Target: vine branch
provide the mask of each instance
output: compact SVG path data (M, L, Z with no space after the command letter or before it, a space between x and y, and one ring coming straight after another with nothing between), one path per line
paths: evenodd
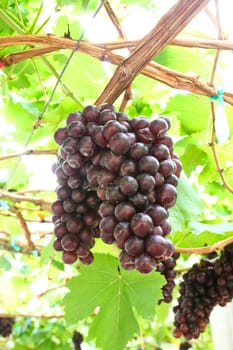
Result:
M177 247L175 250L175 252L183 253L188 254L206 254L211 253L216 251L221 250L225 247L232 243L233 243L233 237L232 237L227 238L227 239L219 241L214 244L210 246L201 247L191 248L185 248Z
M25 155L57 155L57 151L56 149L52 149L50 150L27 150L24 152L18 153L14 153L3 156L0 156L0 161L3 161L9 159L21 157Z
M50 207L51 203L40 198L36 198L27 196L21 195L16 192L11 192L4 190L0 189L0 198L5 198L11 200L15 202L29 202L34 204L40 207L41 209L50 211Z

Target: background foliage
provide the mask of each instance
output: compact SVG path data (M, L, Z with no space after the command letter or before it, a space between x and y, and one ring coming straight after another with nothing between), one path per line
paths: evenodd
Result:
M58 253L53 252L53 243L50 204L54 199L55 178L51 172L51 166L55 159L56 147L53 137L54 130L63 124L67 114L95 101L112 75L114 68L109 62L99 61L87 55L77 53L70 62L38 127L34 128L39 116L50 96L59 75L69 55L69 50L61 50L51 54L35 58L2 68L0 72L0 182L2 187L0 206L0 284L0 314L17 315L12 337L6 339L0 338L1 349L72 349L72 335L75 328L85 335L83 349L152 349L159 347L166 349L178 349L180 341L172 339L172 319L171 306L157 304L164 281L157 273L142 277L138 272L117 271L117 249L98 242L94 250L96 254L94 264L88 267L64 266ZM158 114L168 115L172 122L171 134L175 141L175 149L182 161L184 170L178 189L179 196L176 206L169 212L173 228L171 238L177 247L194 248L212 245L231 236L233 227L232 216L233 197L227 186L223 185L213 153L211 103L209 98L173 89L159 82L140 75L133 81L132 96L125 111L129 116L144 115L149 118ZM78 39L91 17L98 4L98 0L61 0L45 2L37 0L2 0L0 6L0 37L24 34L51 34L62 38L69 29L73 39ZM111 4L127 38L138 39L147 33L164 11L172 5L172 1L148 1L114 0ZM195 74L204 82L210 81L217 50L210 49L186 48L169 45L154 59L156 63L186 74ZM209 8L187 27L184 34L189 38L216 38L220 23L215 21L215 6L211 3ZM89 26L83 39L93 42L104 42L118 40L118 34L103 7L97 17ZM223 143L214 145L227 185L233 189L232 158L233 145L231 137ZM220 53L214 77L214 85L232 91L230 52ZM227 10L227 1L221 1L221 9L224 13L224 33L226 39L231 39L233 29ZM209 328L194 345L194 349L213 349ZM187 269L201 256L182 254L177 270ZM28 49L27 45L1 48L0 57ZM226 105L225 110L231 134L233 129L232 106ZM122 96L114 104L119 109ZM24 196L24 200L19 200L17 196Z

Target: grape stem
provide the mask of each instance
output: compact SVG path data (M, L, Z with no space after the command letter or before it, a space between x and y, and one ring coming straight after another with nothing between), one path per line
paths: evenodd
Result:
M206 254L211 253L216 251L221 250L226 246L232 243L233 243L233 237L232 237L227 238L227 239L219 241L214 244L210 246L200 247L192 248L188 248L176 247L175 252L189 254Z
M19 318L17 317L24 318L33 318L46 319L63 318L64 318L64 316L63 314L59 315L38 315L32 314L34 315L26 314L14 314L0 313L0 318Z

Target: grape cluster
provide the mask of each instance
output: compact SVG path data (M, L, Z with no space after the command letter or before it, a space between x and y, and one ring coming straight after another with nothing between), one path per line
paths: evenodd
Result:
M72 338L72 341L74 345L74 350L81 350L81 343L83 342L83 338L82 334L76 331L75 330Z
M12 332L12 328L15 322L14 318L0 318L0 335L2 335L4 337L8 337Z
M165 260L173 254L174 248L172 243L167 237L171 230L171 225L168 220L168 210L176 203L178 178L182 169L180 161L174 152L172 139L167 133L170 127L170 122L167 117L161 116L150 121L143 117L129 119L125 113L117 112L111 104L104 104L99 108L91 105L84 108L82 112L71 113L67 118L65 127L57 129L54 135L55 140L60 146L60 153L57 161L53 168L58 180L57 199L52 205L55 238L54 249L63 252L63 262L68 263L73 263L79 258L82 263L87 264L92 262L93 256L90 250L93 246L96 237L100 237L107 244L115 243L121 251L119 259L122 267L129 270L136 269L142 273L148 273L155 269L158 261Z
M214 260L206 259L202 259L199 264L194 264L188 272L184 274L183 279L180 285L178 304L174 308L175 318L173 335L178 338L179 337L184 336L186 340L199 337L200 333L204 331L209 321L209 317L211 312L216 305L224 306L226 303L231 301L233 297L233 243L223 249L220 256Z
M179 258L180 254L175 252L173 255L162 261L160 261L156 268L158 272L160 272L165 278L167 282L162 288L163 299L159 300L159 305L161 302L170 303L172 300L172 293L175 286L175 282L174 281L176 277L176 272L174 269L176 265L176 260Z

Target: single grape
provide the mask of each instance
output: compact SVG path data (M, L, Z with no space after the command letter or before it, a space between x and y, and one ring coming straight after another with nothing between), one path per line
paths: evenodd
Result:
M59 185L56 189L56 191L58 199L63 200L65 200L69 198L71 194L71 189L66 185Z
M52 203L51 208L52 211L54 215L59 216L60 216L65 213L65 211L63 205L63 201L61 200L56 200L56 201Z
M144 249L144 240L136 236L131 236L126 240L124 245L124 249L128 255L135 256L135 257L143 253Z
M135 268L141 273L146 274L152 272L155 268L155 260L151 258L152 257L146 254L141 254L135 258Z
M172 159L169 159L161 161L159 167L158 172L159 172L165 177L175 174L176 169L176 165L174 161Z
M121 155L127 153L130 148L130 142L128 137L125 133L119 132L115 134L109 139L109 146L112 152L117 155Z
M64 251L71 252L76 250L78 246L78 241L76 237L72 234L66 234L61 240L61 245Z
M78 148L79 141L75 138L71 137L67 137L64 141L62 147L63 151L66 153L73 154L77 152Z
M83 202L84 201L86 197L86 193L81 189L75 189L72 191L72 195L71 196L74 202L79 203Z
M101 158L101 162L103 162L103 166L108 170L115 173L115 172L119 172L119 170L121 166L124 159L124 156L120 155L118 156L114 154L110 151L106 151L104 154L104 156L102 160Z
M67 158L67 162L70 167L76 169L80 168L84 163L84 159L82 155L78 152L77 152L73 154L68 154ZM71 175L78 173L76 172L78 171L74 171Z
M148 119L147 119L144 117L137 117L135 118L131 120L130 119L130 124L133 131L138 131L136 130L142 129L148 127L149 123Z
M154 189L155 185L155 180L153 176L146 173L140 173L136 178L137 182L139 186L139 189L141 193L148 193L152 191Z
M155 138L159 138L163 137L168 129L168 125L166 121L165 120L161 118L158 118L151 121L149 126L150 130Z
M124 176L120 178L119 186L122 193L127 196L130 196L136 193L137 193L138 187L138 183L136 179L134 177L130 176Z
M129 201L139 210L139 209L144 210L148 205L148 200L147 196L139 192L134 195L129 197Z
M81 242L86 248L91 249L94 245L94 231L92 229L85 227L79 232L78 237Z
M79 138L85 135L86 129L84 124L80 121L73 121L68 124L67 129L68 136L75 137L75 138Z
M102 170L98 171L97 178L97 182L99 186L104 187L108 186L109 185L113 184L114 181L116 177L116 175L110 171L106 169L100 169Z
M96 210L91 210L93 211L88 211L88 212L84 214L83 219L84 223L87 227L92 229L96 228L99 224L100 219L99 215L94 211Z
M154 138L153 135L150 130L149 127L145 127L147 128L140 129L136 131L136 133L137 141L145 143L146 143L150 144L149 143L153 142Z
M62 259L65 264L72 264L77 261L77 256L76 252L72 251L72 252L63 251L62 255Z
M73 189L78 189L80 186L82 181L81 178L80 174L77 171L77 174L70 176L69 177L67 180L67 185L68 185L70 189L75 190Z
M80 112L73 112L69 114L66 120L67 127L70 123L71 123L75 121L78 121L83 123L84 121L84 120Z
M101 218L108 216L112 216L114 215L114 211L115 207L114 205L108 202L105 201L100 204L99 211L98 210L100 217L101 215Z
M148 147L147 145L141 142L137 142L132 145L131 146L129 151L128 154L129 157L134 160L138 160L142 158L143 156L148 155L149 152Z
M115 218L119 221L129 221L131 218L136 212L135 208L134 207L131 203L125 202L121 202L115 206L114 214Z
M58 145L62 145L62 144L67 137L67 135L68 137L67 130L64 126L63 128L59 128L55 131L54 135L54 139L55 141Z
M78 234L81 230L83 226L83 223L81 219L77 217L73 217L75 218L69 218L71 219L67 220L66 224L67 230L71 233Z
M87 257L89 253L89 249L88 248L87 249L85 245L81 243L76 250L76 253L79 258L83 258Z
M143 237L145 237L153 232L153 222L150 216L146 214L142 213L136 213L131 219L130 223L130 227L133 232L136 236Z
M122 251L119 257L119 261L122 267L127 270L131 270L135 269L135 257L129 255L124 251Z
M152 218L153 222L154 225L157 226L161 225L168 217L168 211L162 206L157 204L153 204L148 207L145 212Z
M162 205L163 206L167 209L172 207L176 203L177 193L176 188L170 184L165 184L158 188L157 193L157 198L158 204Z
M115 226L113 234L116 241L117 246L121 249L123 249L126 239L130 237L131 236L131 232L130 227L128 222L120 222Z
M117 185L109 185L108 187L107 185L105 196L107 201L108 201L113 204L115 204L119 202L121 202L125 200L125 196L124 195L120 190L119 186Z
M170 157L170 153L169 149L166 145L162 144L156 144L152 146L150 150L150 155L154 156L156 158L160 161L162 161L168 159Z
M159 163L157 159L155 157L148 155L146 156L144 156L139 160L138 165L139 171L142 173L147 173L151 175L155 175L159 167Z
M62 245L61 244L61 240L59 239L55 239L53 243L53 248L57 251L63 251Z
M159 235L151 234L146 239L145 245L145 249L148 254L154 258L158 259L159 258L166 255L167 248L166 239L163 237Z
M89 252L87 256L83 257L80 257L80 260L82 264L87 265L91 264L94 260L94 256L92 252Z
M68 161L64 161L62 165L62 169L65 174L65 175L70 176L72 176L76 174L77 172L77 170L76 169L71 167L68 163Z
M86 135L87 136L83 136L80 140L79 149L80 154L81 154L85 157L91 157L95 154L96 148L96 147L90 136Z
M94 105L89 105L84 108L82 112L82 117L88 122L98 122L99 120L99 109Z
M108 234L113 234L113 232L117 223L116 218L112 216L108 216L101 219L99 225L100 231L105 233Z
M65 235L68 233L66 226L67 225L63 222L58 221L55 225L54 229L54 233L56 237L60 239Z
M109 244L110 244L114 243L115 239L112 233L106 233L102 231L100 231L100 237L104 243Z
M107 148L106 147L108 143L108 142L104 136L103 132L104 128L104 127L100 125L96 125L93 131L92 137L95 144L103 148Z
M136 163L134 161L127 159L125 159L122 163L120 169L120 175L123 176L127 176L134 175L136 172Z
M103 130L103 134L105 138L105 139L109 141L111 137L115 134L119 132L126 132L129 130L126 127L116 120L109 120L104 126Z
M166 181L164 182L172 185L175 187L177 187L178 183L178 177L176 175L172 174L168 176L164 179Z
M116 119L116 115L114 111L112 110L105 109L100 112L100 124L104 124L108 122L109 121L115 121Z

